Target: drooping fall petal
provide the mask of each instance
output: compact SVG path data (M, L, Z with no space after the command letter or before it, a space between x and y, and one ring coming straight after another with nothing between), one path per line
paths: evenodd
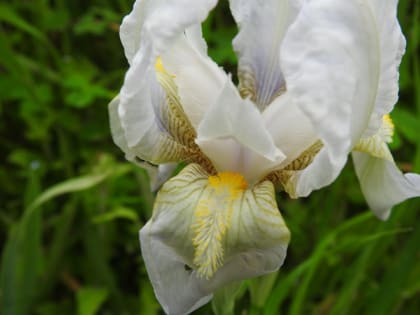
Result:
M202 168L195 164L190 164L179 174L167 182L158 193L152 218L141 230L140 238L144 260L157 297L168 314L182 314L190 312L208 301L213 291L229 282L253 277L277 270L283 262L290 237L289 232L276 205L273 185L267 181L248 189L245 179L238 173L221 173L210 177Z
M353 152L352 155L357 176L359 180L362 191L366 199L368 204L378 218L385 220L389 217L392 207L407 199L420 196L420 175L411 173L406 174L402 174L393 161L375 157L367 153L361 152Z

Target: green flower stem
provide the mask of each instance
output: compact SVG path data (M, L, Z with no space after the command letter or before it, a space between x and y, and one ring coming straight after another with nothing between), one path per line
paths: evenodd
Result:
M212 302L212 308L215 315L234 315L235 300L244 292L243 287L244 289L243 282L234 282L216 291L214 294Z

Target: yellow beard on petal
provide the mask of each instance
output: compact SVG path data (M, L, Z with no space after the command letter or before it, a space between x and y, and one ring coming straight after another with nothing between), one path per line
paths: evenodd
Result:
M247 183L244 177L237 173L223 172L208 178L209 187L208 194L202 197L198 204L194 214L195 219L192 228L194 232L193 244L195 249L194 256L194 264L197 268L198 275L207 279L211 278L216 271L223 263L224 254L223 243L228 227L229 229L233 209L232 206L233 201L240 197L247 188Z
M247 183L245 179L241 174L232 172L221 172L214 176L210 176L208 180L210 185L215 189L219 191L223 191L228 190L230 194L234 194L243 191L247 189Z

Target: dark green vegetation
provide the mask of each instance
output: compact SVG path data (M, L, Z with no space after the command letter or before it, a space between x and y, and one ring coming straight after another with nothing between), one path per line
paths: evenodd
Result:
M140 255L137 231L150 216L154 196L149 192L147 177L143 171L125 161L123 155L112 142L108 126L107 104L120 88L127 66L118 37L118 26L123 16L131 10L131 0L74 1L17 0L0 2L0 150L2 158L0 169L0 243L2 253L0 284L0 313L5 315L108 314L162 314L155 300ZM235 314L312 314L316 315L373 314L420 314L420 222L419 217L420 199L409 201L395 208L390 220L381 223L367 210L350 162L334 185L312 194L309 199L291 200L281 193L278 198L279 206L292 232L292 240L286 262L279 274L248 282L235 306ZM400 5L400 20L409 44L401 68L401 86L400 101L392 116L396 125L396 134L393 144L394 156L403 171L420 171L420 3L414 0L401 0ZM236 32L224 2L205 24L205 34L209 42L210 53L217 62L234 73L236 61L229 42ZM211 306L207 305L193 314L212 314Z

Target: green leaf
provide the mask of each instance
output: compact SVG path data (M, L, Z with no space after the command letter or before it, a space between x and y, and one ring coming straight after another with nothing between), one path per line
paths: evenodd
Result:
M47 37L43 33L20 17L10 6L4 4L0 4L0 21L8 23L12 25L18 29L27 33L31 35L37 39L43 42L48 42Z
M105 301L108 295L108 290L101 288L85 287L78 290L76 300L77 298L77 315L92 315L96 314L101 306Z
M415 144L420 142L419 134L420 122L420 118L415 116L415 115L404 109L400 108L396 108L392 113L392 118L395 124L396 128L406 139Z
M212 301L212 308L215 314L216 315L233 315L234 311L235 301L241 289L246 283L241 281L239 282L235 282L227 285L223 287L215 292Z
M278 272L274 272L269 274L253 279L249 281L249 286L251 298L251 303L255 308L260 310L264 309L264 307L269 296L272 291L274 285L278 275Z
M398 303L402 296L404 291L404 285L408 280L411 272L418 263L420 236L420 228L415 228L409 241L405 243L405 245L399 249L398 259L394 261L384 277L384 281L380 284L380 290L376 290L376 294L373 299L373 302L368 304L368 310L367 314L391 314L393 310Z
M119 21L120 17L110 10L104 8L94 7L81 18L76 24L74 28L74 32L79 35L89 33L97 35L100 35L106 32L110 28L110 24Z
M332 231L321 240L314 250L309 260L310 261L307 272L304 276L294 297L291 307L290 314L294 315L298 315L302 314L306 304L305 302L311 283L313 280L318 269L321 268L323 260L326 256L328 249L340 233L353 228L358 225L363 223L372 218L372 214L370 212L366 212L351 219L346 221Z
M41 259L40 247L41 241L41 211L33 211L40 206L53 198L63 194L88 189L98 184L111 175L121 173L122 169L113 164L109 164L97 166L103 171L99 174L92 174L68 180L51 187L38 196L26 209L20 222L16 224L6 244L2 259L1 273L0 281L3 293L2 302L3 313L7 315L25 315L35 297L37 292L36 287L40 269ZM30 195L35 195L32 188L33 184L29 182Z
M19 290L21 278L19 277L16 268L20 266L16 263L20 260L18 259L20 243L17 236L16 230L10 234L3 252L2 258L0 284L2 289L1 304L1 313L7 315L21 315L25 314L28 300L19 298ZM17 303L18 299L20 303Z
M92 222L96 224L104 223L118 219L126 219L130 221L136 222L140 221L136 211L130 208L122 207L118 207L116 208L111 210L93 217Z
M306 272L312 262L311 259L308 259L295 268L288 274L283 277L280 277L279 281L272 291L271 294L267 300L264 310L264 315L277 315L280 306L283 301L291 291L292 287L297 283L299 277L301 277L304 272Z
M83 190L88 189L98 184L106 179L112 172L104 172L106 173L88 175L70 179L66 181L55 185L45 191L28 207L28 211L31 211L46 202L57 196L67 193L79 191Z
M28 313L36 297L39 277L43 268L43 260L41 243L42 237L42 221L41 212L33 212L23 218L19 224L15 224L11 231L2 256L2 260L0 276L0 286L2 289L2 301L0 309L1 313L7 315L24 315ZM27 204L39 193L40 179L40 175L37 169L30 169L28 173L28 180L23 198Z
M139 303L140 309L138 313L139 314L156 315L161 314L161 307L156 299L153 289L149 280L147 279L142 278L140 281L140 287L141 287L139 299Z

